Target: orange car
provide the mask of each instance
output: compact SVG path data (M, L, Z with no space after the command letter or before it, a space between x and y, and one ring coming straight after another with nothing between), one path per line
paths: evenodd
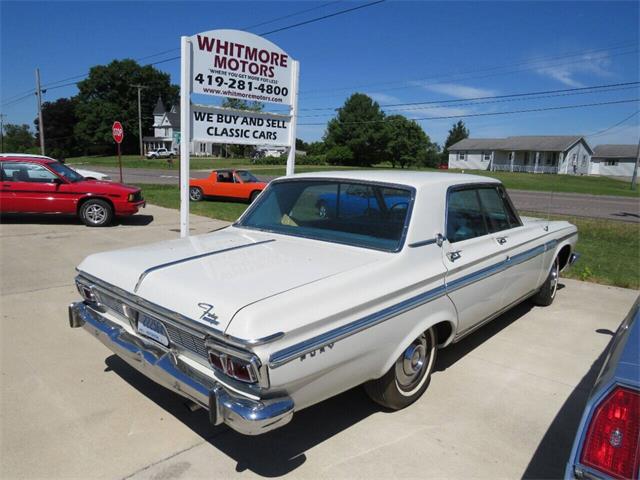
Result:
M227 198L252 202L268 184L259 180L250 172L246 170L225 169L212 171L208 178L196 179L191 178L189 184L189 195L191 201L200 201L206 197Z

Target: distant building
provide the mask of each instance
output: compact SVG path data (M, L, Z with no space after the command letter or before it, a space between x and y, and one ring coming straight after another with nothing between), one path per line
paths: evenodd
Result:
M145 153L150 150L154 150L163 147L178 153L181 139L180 120L180 110L178 105L173 105L168 112L163 103L161 98L158 98L153 114L154 122L152 126L155 135L143 137L143 144ZM191 142L190 147L190 154L196 156L222 156L224 149L223 145L206 142Z
M591 160L591 165L590 174L612 176L631 177L637 160L638 149L638 145L625 145L603 144L595 147Z
M514 136L505 138L481 139L466 138L449 147L448 167L454 169L502 171L538 173L552 173L585 175L590 173L590 162L593 151L586 141L583 136Z

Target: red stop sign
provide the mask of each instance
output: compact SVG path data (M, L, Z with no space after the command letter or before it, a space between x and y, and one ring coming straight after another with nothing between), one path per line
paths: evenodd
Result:
M112 135L115 142L119 144L122 142L124 135L124 131L122 126L120 122L116 120L113 124L112 129Z

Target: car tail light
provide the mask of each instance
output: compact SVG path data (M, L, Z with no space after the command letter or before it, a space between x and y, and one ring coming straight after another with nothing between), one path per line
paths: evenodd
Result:
M615 478L623 479L637 479L640 456L640 392L617 386L597 407L592 417L583 446L581 454L581 463Z
M231 355L214 350L209 350L209 361L213 368L237 380L247 383L254 383L258 381L255 366L252 362L232 356Z

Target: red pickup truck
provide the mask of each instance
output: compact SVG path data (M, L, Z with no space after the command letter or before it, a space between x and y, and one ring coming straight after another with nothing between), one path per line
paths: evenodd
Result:
M85 225L93 227L110 225L115 216L126 216L136 214L139 208L146 205L139 188L113 182L89 180L57 160L47 157L22 154L2 154L0 158L0 213L53 213L78 215Z

